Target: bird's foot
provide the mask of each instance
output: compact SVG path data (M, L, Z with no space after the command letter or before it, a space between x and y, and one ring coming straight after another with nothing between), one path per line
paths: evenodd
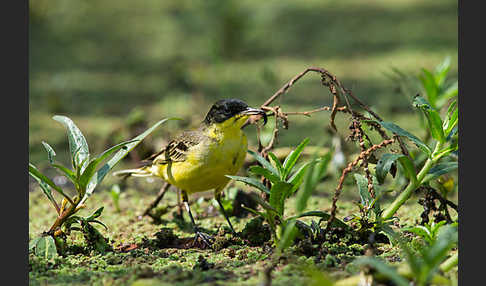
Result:
M194 246L197 244L202 243L203 247L206 248L206 247L211 248L212 246L212 242L214 239L213 237L203 232L196 228L194 240L193 241L192 246ZM200 241L202 242L199 242Z

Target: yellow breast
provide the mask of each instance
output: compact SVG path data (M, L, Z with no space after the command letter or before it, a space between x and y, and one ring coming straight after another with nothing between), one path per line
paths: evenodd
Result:
M245 135L241 130L239 124L228 122L225 124L215 124L206 130L207 139L203 140L197 145L193 146L187 151L186 160L183 162L173 162L166 165L159 165L156 170L152 171L173 185L189 193L199 192L214 189L222 189L231 180L224 175L232 175L236 174L243 164L247 151L247 139Z

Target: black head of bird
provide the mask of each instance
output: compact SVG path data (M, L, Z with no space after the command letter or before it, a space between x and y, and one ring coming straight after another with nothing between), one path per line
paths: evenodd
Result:
M207 114L203 122L208 125L214 123L221 123L231 118L238 116L244 116L259 115L263 116L265 125L267 121L267 115L263 110L249 107L246 103L238 99L225 99L215 102Z

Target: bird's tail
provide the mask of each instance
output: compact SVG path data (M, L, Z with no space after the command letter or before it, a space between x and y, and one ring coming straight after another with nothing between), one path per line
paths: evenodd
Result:
M114 176L125 177L125 178L130 176L139 177L147 177L152 176L152 173L149 166L145 166L140 168L134 169L130 169L122 170L114 172L113 173Z

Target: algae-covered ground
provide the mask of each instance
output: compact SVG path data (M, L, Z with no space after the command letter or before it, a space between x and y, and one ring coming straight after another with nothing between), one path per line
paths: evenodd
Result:
M232 235L209 192L190 197L191 207L199 226L216 239L211 250L198 244L192 245L193 232L186 211L180 218L176 190L170 189L153 213L158 220L140 215L154 198L162 184L162 180L147 180L143 178L131 178L125 183L116 178L108 178L104 185L90 199L86 209L80 212L86 217L100 206L105 206L100 219L108 228L96 225L101 234L106 237L114 250L101 254L89 248L80 232L73 231L67 238L69 247L65 256L60 256L49 261L29 254L29 275L30 285L258 285L264 281L264 269L269 265L273 250L268 230L254 215L237 208L238 204L250 204L241 193L247 194L255 191L239 183L232 183L226 192L227 197L237 198L226 205L232 214L231 221L240 237ZM321 244L314 244L308 239L299 239L286 251L271 274L273 285L308 285L315 282L317 272L334 281L359 274L360 268L351 263L356 257L363 256L370 245L364 241L357 243L348 235L343 233ZM31 239L48 229L55 218L55 212L38 187L33 183L29 198L29 234ZM330 201L337 178L331 171L309 200L306 210L316 210L329 211ZM360 212L354 202L360 200L351 179L345 186L345 191L339 202L339 219ZM404 227L414 225L419 222L423 207L417 203L418 195L399 210L397 215L400 219L396 226ZM380 237L372 241L376 254L392 263L398 263L403 260L399 249ZM118 211L110 194L111 184L119 184L121 191ZM286 215L294 214L295 199L291 198L287 203ZM457 274L457 269L448 273L449 278ZM307 223L312 219L302 219Z

